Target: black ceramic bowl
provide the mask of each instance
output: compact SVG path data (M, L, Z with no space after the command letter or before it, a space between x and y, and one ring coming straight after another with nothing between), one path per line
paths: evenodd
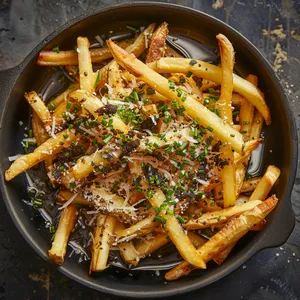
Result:
M220 267L210 262L207 270L195 271L189 276L174 282L164 283L163 272L158 277L144 271L129 277L128 272L117 273L112 269L95 276L89 276L87 266L77 263L73 260L66 259L64 265L57 268L65 275L87 286L97 290L120 296L141 297L155 297L171 295L176 295L203 287L225 276L234 270L263 248L281 245L286 241L294 226L294 215L291 207L290 196L294 181L297 162L297 138L294 118L283 90L269 63L255 47L235 30L218 20L199 11L179 6L162 3L129 3L105 8L83 15L60 28L40 43L20 65L14 68L0 73L0 83L1 87L0 100L1 115L0 124L0 134L1 146L0 151L1 187L2 195L11 216L23 236L41 257L48 261L47 252L50 244L48 236L42 234L37 228L35 223L30 220L30 211L21 200L27 198L25 176L21 175L11 182L6 183L2 175L9 166L8 156L21 152L21 142L23 131L19 125L19 120L28 121L30 115L28 106L23 98L24 92L37 88L41 78L46 78L46 68L38 66L36 62L39 51L46 47L51 48L56 45L74 47L77 36L81 35L92 38L99 34L107 33L111 30L117 32L128 24L135 26L145 25L153 21L157 22L166 21L172 34L178 34L189 37L215 47L217 46L215 36L219 33L225 34L233 44L236 54L236 69L241 75L245 76L250 73L258 75L260 89L264 92L271 111L273 123L265 129L265 153L262 171L270 164L275 164L282 172L278 183L273 190L280 200L278 205L268 218L267 224L263 231L254 233L249 233L240 241L226 261Z

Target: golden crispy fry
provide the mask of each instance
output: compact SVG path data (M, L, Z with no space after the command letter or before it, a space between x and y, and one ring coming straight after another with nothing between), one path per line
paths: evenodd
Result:
M152 70L146 65L126 52L111 41L107 41L107 43L118 63L128 70L141 80L146 82L151 87L156 90L164 96L171 99L175 99L181 103L185 108L187 113L192 117L196 119L200 119L199 123L213 132L215 137L224 142L228 142L232 144L233 149L240 153L243 153L243 146L242 135L227 124L223 124L221 119L189 95L186 95L186 99L184 102L177 92L169 87L169 83L167 79Z
M52 118L52 117L48 109L42 100L35 91L30 91L32 92L26 93L24 95L26 99L32 108L36 113L40 119L43 123L45 127L48 132L51 130Z
M135 246L137 253L138 251L138 257L141 258L142 258L152 253L158 249L165 245L169 242L168 236L166 233L162 233L155 236L151 239L147 240L138 241L136 247Z
M201 247L198 250L205 262L207 262L215 257L219 253L234 243L235 243L241 238L249 231L252 226L258 223L262 220L273 210L279 200L273 195L273 196L269 198L251 210L244 213L237 217L233 218L217 233L206 243ZM166 273L165 278L168 280L175 280L187 275L196 268L185 261L170 271Z
M265 200L272 188L275 183L280 175L280 170L276 167L272 165L270 165L267 169L265 173L257 185L255 189L251 195L249 201L258 200Z
M102 245L102 241L104 224L108 216L99 214L97 218L96 225L93 237L92 254L89 271L90 274L94 271L96 270L97 266L98 259L100 251L100 249Z
M220 109L221 118L225 119L229 124L232 124L232 120L231 101L233 89L233 78L234 56L234 51L232 45L228 39L224 35L220 34L216 37L219 45L221 60L222 72L221 93L219 98L216 104L216 108Z
M232 216L237 215L238 215L244 212L252 209L256 206L262 202L258 199L257 201L253 201L245 203L246 204L236 205L232 207L223 209L215 212L211 212L203 214L202 216L196 219L192 219L184 226L188 230L194 230L202 228L207 228L212 226L221 224L227 222Z
M113 92L110 95L111 98L116 99L121 99L121 100L125 97L125 93L120 70L119 69L119 65L114 61L111 63L110 63L108 71L108 85L112 88Z
M157 61L149 64L150 67L157 72L162 73L178 73L176 72L185 73L191 71L195 76L213 81L219 84L222 82L222 69L218 67L208 63L198 60L197 59L196 64L190 64L191 59L179 58L162 58ZM263 96L260 90L251 83L235 74L233 76L233 87L234 91L240 94L246 98L251 104L255 106L265 119L267 125L271 124L271 118L269 109L266 104Z
M55 234L51 249L47 252L50 258L55 264L61 265L64 261L64 259L66 252L69 236L75 225L77 220L77 207L71 204L64 209L60 217L59 223L57 228Z
M116 222L115 218L111 216L107 216L103 226L103 230L102 234L101 243L99 249L99 251L95 266L96 267L90 271L99 272L100 272L106 269L107 267L107 262L109 254L110 249L112 244L111 238L113 235Z
M215 254L217 255L212 259L219 265L221 265L225 260L228 256L234 247L236 243L234 243L230 245L229 246L219 253Z
M55 138L50 138L45 142L34 150L34 152L24 155L13 162L9 169L5 173L5 180L9 181L21 173L24 172L40 162L57 153L63 148L68 146L72 141L79 137L75 135L73 130L66 129L55 136ZM68 136L66 139L66 134Z
M254 115L251 129L250 134L250 140L254 140L260 138L260 137L264 122L263 118L260 112L256 110L255 111Z
M264 227L266 223L266 220L264 219L262 220L258 223L254 225L251 227L251 231L261 231Z
M78 64L78 54L76 50L62 51L56 52L45 50L47 51L40 51L37 63L43 66L65 66L67 65L72 66ZM93 48L89 50L91 58L92 63L99 63L103 61L112 57L110 50L106 47L102 48ZM125 48L132 43L132 40L125 40L118 43L120 47Z
M219 183L214 189L213 191L214 195L214 199L217 200L222 199L223 197L223 188L222 183Z
M150 40L148 52L146 58L146 63L149 63L155 61L160 58L164 56L166 45L166 40L168 33L168 24L164 21L156 30L153 34Z
M60 190L57 196L57 200L61 203L65 203L66 202L74 196L74 193L71 192L67 190ZM79 204L85 206L89 206L93 204L94 203L90 202L86 199L79 195L77 195L72 202L72 204Z
M183 258L193 265L197 266L204 269L207 267L201 258L200 258L198 253L188 237L184 232L178 221L175 216L168 215L164 209L160 214L165 222L165 226L168 234L170 238ZM155 189L153 194L151 198L147 194L146 196L149 201L153 207L160 207L165 200L165 196L160 189Z
M259 182L260 182L261 178L262 177L255 177L253 178L252 178L243 182L240 192L243 193L250 192L254 191Z
M152 231L153 228L158 226L158 225L154 220L154 214L151 214L146 218L140 221L128 228L124 228L124 229L119 231L116 235L116 242L125 240L128 241L131 239L141 235L144 235Z
M42 144L47 140L49 139L49 136L43 124L43 123L34 110L32 113L32 121L31 119L33 134L36 140L36 142L38 146Z
M221 173L221 182L223 187L223 191L224 207L229 207L234 205L235 203L236 198L235 183L235 178L236 174L233 156L233 153L230 146L229 145L225 145L221 147L220 148L221 154L220 158L229 163L222 168Z
M90 44L87 38L82 37L78 37L77 40L78 55L79 75L80 89L86 90L86 91L91 93L95 90L94 84L95 86L96 77L93 71L90 53L89 48Z
M240 107L240 112L239 119L241 127L241 131L244 136L244 141L249 141L251 132L252 125L254 114L254 106L245 99L245 100ZM250 74L246 79L254 85L257 86L258 80L259 79L255 76Z
M132 241L125 242L119 243L118 246L122 259L124 260L128 263L134 266L136 266L140 260L139 255ZM124 230L125 228L124 224L117 222L115 229L115 233L117 236L119 232Z

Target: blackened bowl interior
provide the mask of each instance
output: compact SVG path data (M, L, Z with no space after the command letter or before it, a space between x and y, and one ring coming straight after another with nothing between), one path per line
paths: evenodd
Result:
M291 221L286 218L293 219L289 198L293 183L296 163L296 140L294 122L287 101L282 92L281 88L270 67L255 48L234 30L218 20L199 12L186 8L165 4L139 3L125 5L101 10L82 17L61 28L33 51L21 67L21 72L16 84L13 88L3 112L1 134L1 170L2 174L9 166L8 156L21 152L21 143L23 132L17 121L21 120L26 123L30 115L28 106L23 97L24 92L34 89L47 77L47 68L41 67L36 64L37 55L38 51L45 47L50 48L58 44L63 49L72 49L76 43L76 38L80 35L93 39L97 35L106 34L110 31L118 32L123 31L127 24L134 26L146 25L154 21L158 23L165 21L169 24L170 34L178 34L190 37L210 46L217 47L215 36L219 33L225 34L232 41L236 54L236 69L241 75L246 76L250 73L258 75L259 79L259 87L265 94L272 116L272 124L265 129L265 151L263 166L263 172L269 164L274 164L282 170L279 182L273 190L280 200L277 208L268 218L268 223L262 232L250 233L241 240L227 260L220 266L210 262L206 271L195 271L189 276L174 282L165 283L162 271L158 277L149 272L133 272L131 277L127 272L117 272L113 269L94 276L88 276L88 268L86 264L78 264L75 259L66 259L65 264L58 268L68 276L90 287L109 293L122 296L145 297L154 297L178 294L202 287L224 276L242 264L256 252L262 248L284 242L289 233L282 231L274 232L274 227L278 228L278 223L287 224L292 227ZM26 239L45 260L50 244L48 236L40 232L32 220L30 209L20 200L28 198L26 190L25 176L21 175L10 183L4 183L2 178L2 192L10 213L19 229Z

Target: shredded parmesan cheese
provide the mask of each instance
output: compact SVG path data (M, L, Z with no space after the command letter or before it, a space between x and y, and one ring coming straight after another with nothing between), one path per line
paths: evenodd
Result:
M59 206L58 210L62 210L71 204L77 196L78 194L79 193L75 193L71 198L60 207Z

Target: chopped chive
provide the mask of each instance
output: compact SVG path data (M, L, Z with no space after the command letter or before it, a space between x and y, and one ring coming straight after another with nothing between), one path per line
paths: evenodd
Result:
M70 188L73 189L77 186L76 185L75 182L71 182L69 185Z
M186 75L187 78L190 78L192 76L192 72L190 70Z
M214 128L213 128L210 126L208 126L207 129L208 130L211 132L213 132Z
M52 48L52 51L58 53L60 52L59 46L56 46Z
M159 216L155 216L154 219L155 221L160 222L164 224L165 224L167 220L163 217Z
M184 224L186 222L180 215L178 216L177 217L177 218L181 224Z
M50 110L55 110L56 106L54 102L51 101L48 106Z
M103 141L105 144L109 143L110 141L113 137L113 136L114 135L110 134L104 138Z
M66 139L70 136L67 134L65 134L63 135L64 139Z
M238 115L239 114L239 110L234 110L232 113L232 115Z
M247 132L248 131L244 130L240 132L243 134L246 134Z
M70 102L68 101L66 105L66 109L69 110L72 106L72 102Z
M215 91L215 89L214 88L210 88L208 89L209 93L214 93Z
M33 136L33 130L31 128L28 132L29 138L32 138Z
M146 195L148 198L152 198L153 196L153 194L151 190L150 189L146 191Z
M220 110L220 108L218 108L215 110L218 117L221 117Z
M151 89L152 88L147 88L147 95L151 95L156 93L155 90Z
M250 121L243 121L244 126L245 125L249 125L250 123Z
M126 28L134 32L138 31L136 30L138 29L132 26L128 25L127 24Z
M101 80L101 75L102 75L100 70L98 70L98 72L96 80L94 86L94 88L96 88L98 84Z
M230 137L235 137L235 134L230 134Z

